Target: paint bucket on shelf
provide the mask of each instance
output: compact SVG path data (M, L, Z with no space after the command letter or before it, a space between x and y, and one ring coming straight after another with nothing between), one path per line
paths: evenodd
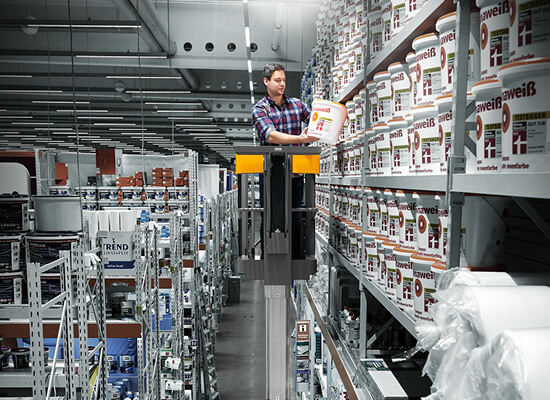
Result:
M58 259L60 251L70 251L72 243L79 241L79 235L71 234L53 234L49 235L41 234L29 234L25 236L29 257L29 261L43 265L47 264ZM50 272L54 272L54 270L50 270Z
M395 243L399 243L399 215L398 202L396 197L393 191L389 189L384 190L384 195L386 199L386 205L388 213L388 241Z
M376 157L377 163L377 176L386 176L391 175L391 157L390 138L389 127L385 124L378 124L373 127L375 134Z
M341 104L324 100L314 100L312 106L312 112L309 124L308 135L317 138L323 143L332 144L336 144L338 140L338 136L344 124L347 114L347 108Z
M17 271L21 269L22 260L24 260L21 244L22 239L22 235L18 234L6 234L0 236L0 272L4 272Z
M379 235L380 233L380 210L378 204L378 196L376 190L369 187L364 189L367 195L367 231Z
M376 88L376 81L373 80L368 82L367 86L368 90L369 105L369 109L370 125L371 127L378 124L378 100Z
M371 128L366 131L366 137L368 149L368 156L365 161L368 166L367 172L370 176L374 176L378 175L377 159L376 146L376 136L375 130Z
M415 51L417 63L416 72L418 88L417 95L417 105L433 104L436 97L440 95L441 91L441 74L440 51L439 38L437 34L433 33L429 33L418 37L414 39L412 45Z
M16 369L20 369L29 368L30 350L29 348L19 347L20 348L16 348L12 349L12 357L14 364L14 368Z
M509 173L514 172L548 172L550 164L550 139L547 132L550 117L548 87L550 87L550 57L545 58L538 58L507 64L499 70L498 77L502 84L502 170Z
M392 21L392 37L395 37L402 29L406 22L406 17L407 19L406 12L407 0L391 0L391 5L392 11L391 15Z
M385 193L383 189L377 189L376 191L378 198L378 205L380 212L380 236L384 236L387 241L388 235L388 214Z
M438 117L438 107L434 105L420 105L412 108L411 112L414 119L414 134L415 170L417 174L440 174L440 155L439 134L437 121Z
M421 256L429 257L438 259L440 257L439 242L439 197L430 192L413 192L413 198L417 201L416 209L417 243L417 253Z
M353 263L357 265L357 268L361 268L362 263L362 259L361 259L363 252L363 237L362 232L360 226L354 225L356 241L357 241L357 252L355 256L355 259L352 260Z
M384 250L385 274L385 281L383 285L386 294L389 299L394 300L396 299L396 257L393 251L399 245L388 241L384 241L382 245Z
M382 39L383 47L387 47L392 37L392 5L390 0L386 0L381 4L382 12L382 19L383 23L382 32Z
M363 241L364 267L363 274L368 280L374 281L377 277L377 262L378 264L377 246L375 240L376 234L368 232L363 232Z
M24 232L29 231L30 227L29 208L29 197L25 195L8 195L0 194L0 230L3 232Z
M404 117L410 110L410 85L408 73L404 64L397 62L392 64L388 67L388 71L391 75L390 81L391 85L391 92L392 118Z
M415 252L414 250L404 249L401 247L397 247L393 249L394 257L395 255L396 271L396 301L400 309L405 310L414 310L414 301L413 294L414 290L413 267L410 258Z
M384 251L383 244L387 239L381 236L375 236L375 240L377 248L378 262L378 266L376 269L376 277L374 281L383 289L385 284L386 276L386 267L384 257L385 253Z
M438 290L438 283L441 276L446 270L446 264L442 263L440 261L433 263L431 269L434 275L434 283L436 291Z
M441 65L441 94L443 95L452 93L453 89L454 72L454 68L456 64L456 11L445 15L438 19L435 29L439 32ZM480 27L479 20L480 17L478 12L472 12L470 24L468 69L468 82L467 87L469 91L474 83L480 79L479 34Z
M476 132L477 146L476 151L478 172L499 172L502 160L502 97L501 99L502 85L498 79L488 79L474 84L472 90L476 98Z
M9 360L11 355L11 351L10 347L6 346L2 346L0 349L3 355L2 366L5 367L9 366Z
M374 74L374 79L376 83L377 102L378 116L378 121L381 123L387 123L392 117L392 106L391 101L392 97L391 74L387 71L382 71Z
M97 188L97 192L98 200L101 201L118 201L118 187L104 186L102 186Z
M407 249L416 250L416 215L415 217L416 209L416 202L413 196L412 192L400 190L395 191L398 202L399 212L399 242L401 247Z
M355 107L354 110L356 118L356 126L355 131L356 129L357 134L364 131L364 122L363 120L364 112L362 104L362 99L360 95L355 95L353 98L353 102L355 103Z
M80 199L79 196L70 196L32 196L35 212L35 221L36 231L45 232L77 232L82 230L81 211Z
M71 188L72 187L68 186L54 185L56 186L51 186L49 189L49 194L53 196L67 196L71 194Z
M413 269L414 287L414 315L416 320L433 321L433 317L431 315L431 306L435 303L435 299L433 296L435 292L435 285L434 274L432 271L432 265L438 260L414 254L410 257Z
M371 62L382 49L383 45L383 29L382 10L379 6L373 8L368 15L369 23L369 31L370 53Z
M416 54L413 52L409 52L406 57L406 61L408 65L409 85L409 93L410 91L409 104L410 108L414 107L414 106L418 105L418 101L417 97L418 93L417 70Z
M10 304L21 305L23 302L23 274L22 270L17 272L12 272L0 273L0 304Z
M407 136L408 144L409 166L409 175L416 175L416 160L414 144L414 117L410 114L405 115L405 120L407 123Z
M347 113L349 120L349 136L352 138L356 136L357 135L356 126L355 104L355 102L351 100L347 102L346 103Z
M409 150L407 128L407 122L402 118L391 119L387 124L390 130L390 146L391 152L390 156L391 162L391 175L409 175Z
M438 227L439 249L439 257L440 261L444 264L446 263L446 252L448 232L448 207L446 201L446 196L443 194L439 194L438 219Z
M480 10L480 78L485 79L495 78L497 74L498 69L509 61L509 33L510 29L509 4L509 0L477 0L476 3Z
M503 219L506 212L508 198L489 196L480 196L466 195L464 203L462 217L462 249L468 266L472 268L490 267L494 267L500 264L503 259L506 225Z
M550 9L545 1L540 2L524 0L510 0L510 13L509 58L510 62L519 61L539 57L546 57L550 56Z
M411 20L418 12L423 6L425 0L407 0L407 9L406 20L407 22Z

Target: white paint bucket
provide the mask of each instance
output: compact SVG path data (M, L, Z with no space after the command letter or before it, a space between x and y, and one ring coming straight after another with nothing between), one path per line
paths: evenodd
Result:
M351 137L355 137L357 133L356 128L355 102L351 100L346 102L347 113L349 120L349 128L348 126L350 138Z
M434 283L436 291L438 291L438 283L441 276L446 270L446 265L439 261L432 264L432 265L431 269L434 275Z
M503 219L507 205L508 199L506 198L489 196L465 196L465 203L463 207L462 222L462 248L468 266L472 268L490 267L494 267L502 262L504 253L504 245L506 229L506 225Z
M413 269L412 264L410 259L411 255L415 254L414 250L404 249L400 247L392 249L396 259L396 301L400 309L405 310L413 310L414 306L414 301L413 294L414 288Z
M24 256L21 251L22 249L21 244L22 236L18 234L11 235L4 235L0 236L0 272L7 272L16 271L20 270L21 266L22 258L24 261Z
M29 234L25 236L29 257L28 262L34 262L43 265L47 264L58 259L60 251L70 251L72 243L78 241L79 237L78 235L51 235ZM54 270L50 270L49 272L54 272Z
M538 57L546 57L550 56L550 9L545 1L510 0L510 34L509 38L510 62L518 61Z
M356 171L358 176L361 176L363 170L366 170L368 174L368 171L367 162L365 162L364 152L365 142L365 134L364 132L360 132L358 136L358 140L357 151L359 152L359 156L358 157L356 153Z
M407 0L407 13L406 18L407 22L411 20L418 12L422 7L425 1L423 0Z
M361 269L362 259L361 259L363 252L363 241L362 232L360 227L356 225L354 225L355 233L357 244L357 252L354 259L353 258L352 262L357 265L357 268Z
M446 94L448 95L438 96L435 103L438 108L438 127L440 151L440 171L446 174L448 161L448 157L450 153L452 133L451 131L453 123L452 110L452 106L453 98L452 94Z
M416 55L414 52L409 52L406 57L406 61L408 65L410 98L409 99L410 107L414 107L414 106L418 105L417 97L418 95L417 69Z
M401 247L407 249L416 250L416 218L415 214L416 210L416 202L411 192L400 190L395 191L398 200L399 214L399 242Z
M385 241L382 245L384 250L385 274L385 280L383 286L386 294L389 299L394 300L396 299L396 290L397 292L396 281L397 276L396 269L396 256L393 251L398 245L389 241Z
M480 14L480 69L481 67L480 77L482 80L496 77L498 69L509 61L509 30L510 26L509 11L509 0L477 0L476 4L481 9Z
M386 124L378 124L373 127L375 134L376 153L377 161L377 176L387 176L391 175L391 157L390 138L389 129Z
M409 172L409 150L407 126L407 122L403 118L391 119L387 124L390 130L391 165L391 175L407 175Z
M67 196L71 194L71 187L69 186L57 185L49 187L49 191L50 195L61 196Z
M390 0L386 0L381 4L382 12L382 16L383 26L382 30L383 34L383 47L386 47L390 41L392 37L392 8Z
M414 133L415 169L417 174L440 174L440 168L441 148L439 142L439 134L437 121L438 115L438 107L434 105L424 105L411 108L411 113L414 119Z
M435 292L435 283L434 274L432 271L432 266L437 260L433 258L416 255L411 255L410 259L413 267L414 287L414 315L417 320L432 321L431 308L435 302L435 298L433 296Z
M333 83L332 88L333 86L333 97L334 97L338 96L339 92L338 83L339 82L338 75L338 66L336 65L334 66L333 66L331 70L332 74L332 79Z
M365 258L364 261L364 266L363 275L370 280L373 281L377 278L377 270L378 260L377 249L377 245L375 241L376 234L368 232L363 232L363 247L364 251L363 253Z
M503 103L502 116L502 170L506 172L548 172L550 168L550 137L548 133L550 118L548 89L550 85L550 57L545 58L539 58L507 64L499 70L498 77L502 83L502 99Z
M405 118L407 125L408 150L409 158L409 175L416 175L416 159L414 145L414 119L411 114L407 114Z
M407 16L406 17L407 4L407 0L391 0L392 14L392 37L395 37L402 29L406 22Z
M358 94L353 97L353 100L355 104L356 125L356 129L357 133L364 132L364 123L363 119L364 113L363 104L361 96Z
M347 114L347 108L341 104L330 101L322 100L314 100L312 106L312 111L309 123L308 135L312 137L318 138L321 143L336 144L338 139L338 136L344 124Z
M392 64L388 67L388 71L391 75L391 92L392 118L404 117L410 110L410 86L409 77L405 67L402 63L398 62Z
M369 168L368 166L369 176L376 176L378 173L377 163L376 144L376 140L375 142L376 134L373 128L367 130L366 134L367 136L366 138L368 146L368 159L367 157Z
M396 197L394 193L391 189L387 189L383 192L386 199L386 204L388 215L388 241L395 243L399 243L399 215L398 202Z
M369 21L369 31L370 53L370 57L371 61L375 58L378 53L382 50L383 44L383 28L382 11L381 7L374 7L368 15Z
M447 245L448 225L448 209L445 195L441 194L439 196L438 217L438 221L439 229L438 227L439 243L439 251L440 249L439 257L440 261L444 264L446 263L446 249Z
M0 304L10 304L21 305L23 300L23 272L18 272L0 273Z
M377 189L376 191L378 198L378 205L380 212L380 236L384 236L387 241L388 235L388 213L386 200L385 193L383 189Z
M387 239L381 236L376 236L375 240L377 247L378 263L378 267L376 270L377 276L376 274L375 282L384 290L386 275L385 253L384 249L383 244Z
M25 195L0 195L0 230L3 232L24 232L30 230L29 205L29 197Z
M416 211L417 241L417 253L421 256L429 257L437 259L440 257L439 242L439 197L427 192L413 192L413 198L417 200Z
M476 151L477 161L477 171L485 173L499 172L501 167L502 157L502 97L501 99L502 85L498 79L487 79L474 84L472 90L476 98L476 129L477 147Z
M49 196L32 196L35 210L35 222L36 230L42 232L76 232L82 230L80 196Z
M367 231L376 234L380 234L380 210L378 204L378 195L375 189L368 187L364 189L367 196Z
M376 88L376 82L373 80L369 81L367 85L369 102L369 108L370 126L372 127L378 123L378 100Z
M388 71L383 71L375 74L374 79L376 83L377 103L378 115L378 119L379 123L387 123L391 119L392 115L392 99L391 76Z
M98 187L98 200L101 201L118 201L118 187L104 186L102 187Z
M441 76L441 95L452 93L453 89L454 73L454 69L456 62L456 11L445 15L438 19L436 24L436 28L439 33L440 46ZM480 76L479 53L479 13L473 12L471 14L469 44L468 73L468 82L467 87L469 91L474 83L478 81Z
M417 97L417 105L433 104L436 97L440 95L441 91L441 74L440 51L439 39L438 35L434 33L430 33L418 37L414 39L412 45L415 51L417 63L416 71L418 88Z

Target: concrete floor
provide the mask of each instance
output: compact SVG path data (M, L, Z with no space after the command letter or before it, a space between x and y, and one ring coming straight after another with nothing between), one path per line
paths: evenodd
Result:
M217 333L215 361L220 390L220 397L224 400L242 400L247 399L259 400L265 398L265 365L266 361L265 354L265 303L263 281L241 280L241 292L240 303L227 303L223 310Z

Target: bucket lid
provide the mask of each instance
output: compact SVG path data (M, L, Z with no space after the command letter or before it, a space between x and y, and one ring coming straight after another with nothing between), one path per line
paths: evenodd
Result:
M496 79L486 79L478 82L474 84L472 88L472 92L477 96L480 93L482 93L486 91L501 90L502 86L500 80Z
M365 93L367 91L363 88L359 91L360 95L361 93Z
M28 354L30 353L30 349L25 347L20 347L10 350L12 351L12 355L16 356L19 355L23 355ZM14 354L15 353L17 354Z
M378 243L383 243L388 240L387 239L387 238L383 236L379 235L378 235L376 236L375 237L375 241L380 242Z
M497 74L498 78L503 82L508 78L515 79L519 79L524 77L523 73L530 72L541 71L550 72L550 57L541 57L537 58L533 58L528 60L518 61L506 64L500 68ZM521 74L515 74L521 70Z
M353 95L353 100L356 102L361 100L361 96L358 94L354 96ZM362 90L364 90L363 88Z
M439 44L439 38L437 34L435 33L428 33L430 34L425 34L417 37L413 41L412 45L416 52L419 48L426 47L430 45L434 45Z
M401 70L404 70L404 65L400 62L397 62L390 64L388 68L388 72L392 73L397 72Z
M438 107L432 104L426 104L428 105L424 105L416 106L411 108L411 113L413 117L419 115L429 113L433 113L437 114L438 112Z
M386 239L382 244L383 247L392 248L400 247L399 246L399 244L392 242Z
M391 74L387 71L383 71L376 73L374 76L375 81L377 82L385 79L389 79L391 76Z
M407 123L404 118L396 118L388 121L388 124L387 122L388 127L392 128L400 126L406 126L407 124Z
M326 105L330 105L339 107L347 111L347 107L346 107L340 103L335 102L327 100L319 99L317 99L313 101L312 105L312 109L315 103L322 103Z
M376 133L381 133L389 131L389 127L385 124L383 123L382 123L375 125L373 128Z
M386 196L391 195L393 195L393 193L391 189L386 188L384 191L384 193Z
M367 83L367 87L370 91L370 89L375 89L376 87L376 81L372 80Z
M373 8L370 13L371 15L376 12L381 12L381 6L376 6L378 7Z
M394 248L394 252L401 253L401 255L412 255L416 254L416 252L415 250L407 249L399 246Z
M440 272L446 271L446 265L442 263L439 261L436 262L432 264L432 269L435 269L439 271Z
M413 120L413 116L411 114L407 114L406 116L405 114L405 120L408 122Z
M411 261L413 260L421 263L424 264L432 265L434 263L438 261L436 258L422 256L417 253L411 255Z
M406 56L406 61L409 65L415 63L416 63L416 54L413 52L409 52Z
M435 26L437 31L440 33L448 29L453 28L456 24L456 12L452 12L444 15L438 19Z

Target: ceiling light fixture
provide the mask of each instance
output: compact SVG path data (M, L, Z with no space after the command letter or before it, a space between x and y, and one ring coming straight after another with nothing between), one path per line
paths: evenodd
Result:
M0 78L30 78L34 77L32 75L20 74L0 74Z
M107 52L103 53L82 53L74 55L77 58L99 58L103 59L107 58L124 59L166 59L167 55L164 53L156 53L140 54L127 52L127 53L121 52L123 53L110 53Z
M171 106L169 105L178 106L200 106L203 104L200 102L146 102L143 104L148 105L160 105Z
M178 80L183 78L180 76L173 76L151 75L141 75L143 76L135 75L106 75L105 78L108 79L171 79Z
M66 101L46 100L33 100L32 103L37 104L90 104L90 102L88 101Z
M34 117L30 116L12 116L2 115L1 117L0 115L0 119L31 119Z
M0 89L0 93L28 93L32 94L41 93L47 93L56 94L63 93L63 91L62 90L58 90L28 89Z
M205 113L209 111L207 110L181 110L175 109L171 110L161 109L160 110L156 110L157 113L173 113L171 112L178 113Z
M99 126L136 126L136 123L108 123L96 122L92 125Z
M192 93L190 91L182 90L172 90L174 91L166 90L128 90L125 92L132 94L183 94L188 94Z
M79 115L78 114L77 119L92 119L111 120L121 120L125 118L121 116L93 116Z
M66 112L70 113L74 112L79 113L107 113L108 111L109 110L99 109L79 109L75 110L69 109L58 109L57 112Z
M250 38L250 28L247 26L245 26L245 43L247 48L250 48L251 41Z

